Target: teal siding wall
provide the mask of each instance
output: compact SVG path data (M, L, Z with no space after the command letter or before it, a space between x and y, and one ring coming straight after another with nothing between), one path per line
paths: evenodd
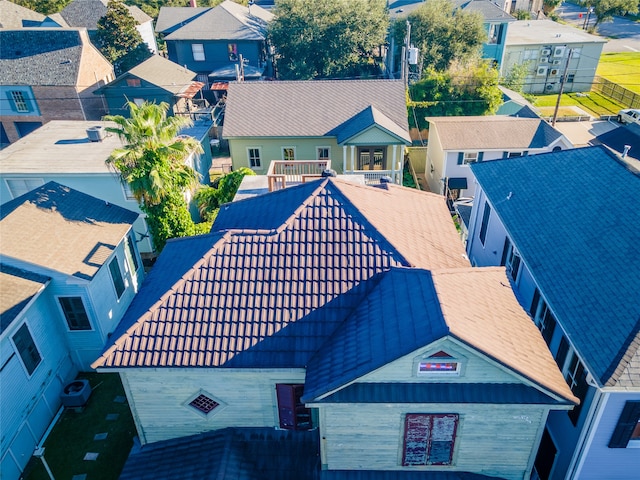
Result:
M119 81L111 84L103 88L103 94L107 103L108 111L110 115L121 115L125 117L129 117L129 109L126 105L127 101L134 101L134 99L141 99L153 103L167 102L173 108L174 100L173 94L164 89L143 80L142 79L139 87L132 87L127 85L127 78L123 78ZM168 112L169 116L174 113L171 107ZM138 78L133 76L129 78Z
M0 86L0 111L2 115L21 116L40 116L40 112L33 92L30 86L20 85L15 85L11 86ZM12 94L14 91L19 93L19 94L25 102L23 105L17 105ZM21 111L25 109L27 111Z

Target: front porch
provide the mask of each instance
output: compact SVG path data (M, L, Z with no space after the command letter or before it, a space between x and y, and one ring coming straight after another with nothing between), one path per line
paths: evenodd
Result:
M404 153L405 146L401 144L394 144L390 145L376 146L343 145L343 166L342 170L345 175L363 175L365 179L365 183L371 185L380 183L381 178L385 177L389 177L392 183L400 185L402 184ZM391 147L390 156L388 153L389 147Z

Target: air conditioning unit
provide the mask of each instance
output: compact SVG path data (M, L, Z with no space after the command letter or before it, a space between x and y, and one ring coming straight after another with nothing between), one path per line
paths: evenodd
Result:
M559 74L559 69L551 69L550 71L550 75L551 75L555 76Z
M555 47L553 55L555 57L564 57L565 47L563 46L559 47Z
M559 65L561 64L561 60L559 59L553 60L553 65Z
M62 404L66 407L72 407L74 408L83 407L88 401L92 391L89 381L86 379L78 379L73 381L65 386L60 396Z
M106 136L106 129L102 126L94 126L86 129L87 136L91 142L99 142L103 140Z
M549 48L543 48L541 51L541 55L543 56L547 56L551 54L551 49Z
M543 76L547 74L548 67L544 66L540 66L537 68L536 75L539 76Z
M544 56L540 58L539 63L544 64L544 63L548 63L549 62L549 58L546 56Z
M554 84L548 84L545 86L545 90L548 91L549 91L553 90L554 86Z

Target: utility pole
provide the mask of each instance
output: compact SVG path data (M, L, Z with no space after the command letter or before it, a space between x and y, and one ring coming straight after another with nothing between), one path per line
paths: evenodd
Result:
M573 49L569 49L569 51L560 83L560 87L556 104L552 121L552 126L556 127L555 126L556 122L562 95L564 89L564 85L567 79L567 75L570 61L573 53Z
M410 45L411 25L407 19L406 23L407 29L407 34L405 40L405 46L403 47L402 70L403 68L403 79L405 83L405 88L408 84L409 70L408 58Z

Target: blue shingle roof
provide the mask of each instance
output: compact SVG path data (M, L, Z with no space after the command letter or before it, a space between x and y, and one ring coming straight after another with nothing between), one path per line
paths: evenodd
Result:
M322 399L319 403L429 403L438 404L443 403L516 404L558 404L559 402L535 388L520 383L484 383L480 384L466 383L354 383Z
M640 346L640 256L637 249L640 236L640 175L603 147L591 147L513 159L508 162L486 162L472 165L472 170L563 329L591 372L602 385L615 385L623 379L636 386L640 385L640 374L629 375L629 369Z
M418 269L395 268L385 274L378 284L357 307L352 315L348 318L310 361L307 367L304 399L310 400L341 386L398 358L447 335L449 331L440 308L430 271Z

